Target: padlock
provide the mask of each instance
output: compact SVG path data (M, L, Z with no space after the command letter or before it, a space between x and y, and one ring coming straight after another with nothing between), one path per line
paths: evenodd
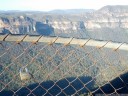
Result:
M29 80L31 79L31 74L29 73L27 68L21 68L20 71L20 77L22 81Z

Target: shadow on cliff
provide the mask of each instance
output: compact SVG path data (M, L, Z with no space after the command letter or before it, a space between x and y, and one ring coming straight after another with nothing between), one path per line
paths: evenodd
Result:
M35 25L37 33L40 35L49 36L49 35L53 35L54 33L54 28L51 26L47 24L45 24L41 22L36 22L36 25Z
M11 33L8 29L4 28L3 27L2 33L0 35L8 34L12 34Z
M83 77L79 77L79 79L77 79L75 77L70 77L70 78L63 79L57 82L56 84L54 83L55 81L53 82L53 81L46 81L46 82L43 82L40 85L38 83L35 83L28 86L27 86L27 88L26 87L24 87L21 89L19 91L15 93L15 95L14 94L12 91L6 91L5 90L0 93L0 96L12 96L13 94L14 96L16 95L17 96L18 95L18 96L27 96L29 94L29 96L33 96L33 94L37 96L41 96L45 94L45 96L50 96L50 94L52 94L54 96L57 95L59 93L61 94L59 96L65 96L65 94L64 93L66 93L67 95L71 95L74 94L76 92L76 90L78 90L81 89L78 94L81 94L86 92L88 92L86 88L83 88L85 86L81 83L81 81L85 84L86 83L93 79L91 77L84 77L84 76ZM89 83L86 85L87 88L89 88L90 90L92 90L94 83L93 81ZM29 94L31 92L27 88L29 88L30 90L33 90L31 94ZM46 93L46 90L48 90L48 93ZM73 82L69 84L69 82ZM33 90L35 88L35 90ZM44 90L43 88L45 88ZM83 88L82 90L81 88ZM63 89L63 91L61 89ZM79 79L81 79L79 80ZM67 80L69 80L67 81ZM68 82L68 81L70 81ZM43 86L41 87L41 86ZM58 86L60 86L58 87ZM42 87L44 87L42 88ZM61 87L59 88L59 87ZM75 87L73 88L73 87ZM60 89L60 88L62 88ZM76 88L74 89L74 88ZM47 89L45 90L45 89ZM34 93L32 94L32 93ZM49 94L49 93L51 93ZM81 80L81 81L80 80ZM36 88L37 87L37 88ZM16 91L16 90L15 90ZM45 94L46 93L46 94Z
M114 92L117 92L118 94L128 94L128 72L122 75L121 76L114 79L114 80L110 81L111 82L100 88L104 91L104 93L109 94ZM97 92L95 92L95 94L99 94L100 93L101 94L102 93L103 94L103 92L101 90L98 90ZM110 83L112 83L110 84ZM113 87L115 87L113 88ZM115 89L114 89L115 88Z
M72 77L60 80L55 84L53 81L48 81L40 83L42 84L35 83L27 86L27 88L25 87L21 88L20 90L16 92L16 90L12 90L17 93L14 94L12 91L8 91L4 90L0 93L0 96L13 96L11 95L16 96L14 95L23 96L28 96L26 95L32 96L37 95L35 96L40 96L44 95L46 96L50 96L51 93L54 96L58 94L60 95L58 96L65 96L65 94L70 96L71 95L75 93L77 91L78 91L76 96L81 94L88 93L87 89L85 89L87 88L91 91L93 91L97 89L98 88L94 88L95 84L95 82L94 81L90 82L88 82L92 80L92 77L88 77L82 76L83 77L79 77L79 79L77 79L74 77ZM119 77L111 81L110 80L111 85L109 84L104 85L106 86L100 87L101 89L97 90L93 95L100 94L110 94L114 92L115 92L115 88L118 94L127 94L128 92L128 73L121 75L121 80ZM87 82L86 88L84 86L83 84L86 84ZM32 90L34 90L30 93L32 94L29 94L31 89ZM30 90L26 89L29 88ZM45 91L48 90L48 92ZM80 82L82 81L83 83ZM73 83L68 83L71 82ZM102 89L102 91L100 90ZM64 90L61 90L62 89Z

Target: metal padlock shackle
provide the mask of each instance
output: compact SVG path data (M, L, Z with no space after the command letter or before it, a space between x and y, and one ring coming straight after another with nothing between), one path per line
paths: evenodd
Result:
M23 69L26 70L24 71L28 73L28 69L26 67L24 68L20 68L20 73L23 72Z
M23 80L30 80L31 78L31 74L29 73L27 68L22 68L20 70L20 79ZM22 70L24 69L25 71Z
M22 68L24 67L20 68L19 72L20 74L20 78L23 82L24 81L28 80L33 79L34 82L36 82L36 81L32 74L30 73L29 72L27 68L25 67L26 68Z

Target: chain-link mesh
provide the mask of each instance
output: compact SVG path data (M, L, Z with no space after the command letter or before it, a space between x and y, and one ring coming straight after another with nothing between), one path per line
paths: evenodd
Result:
M127 75L128 69L128 45L126 44L108 42L100 43L101 41L97 41L98 43L95 44L95 40L91 41L90 39L86 40L82 44L83 40L77 40L77 44L74 38L67 39L66 38L64 42L60 37L55 37L54 41L52 37L51 37L53 41L47 40L42 39L45 41L40 41L42 37L38 36L36 39L32 35L31 39L24 39L28 36L21 36L16 39L18 37L14 36L7 35L5 36L1 36L0 41L1 39L0 46L0 96L9 96L11 95L18 96L67 96L71 95L75 96L82 95L80 96L86 95L90 96L91 95L98 95L96 96L105 95L111 95L116 94L114 95L124 94L128 93L128 73ZM24 76L29 76L29 78L22 80L21 77ZM21 71L21 67L23 69L27 68L27 71ZM23 75L25 73L28 75Z

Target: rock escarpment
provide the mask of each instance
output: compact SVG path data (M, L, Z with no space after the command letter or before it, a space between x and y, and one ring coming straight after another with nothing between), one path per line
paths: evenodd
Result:
M3 33L22 34L37 34L54 36L73 37L86 38L90 38L99 39L104 40L102 39L109 40L107 39L116 41L117 36L118 38L118 40L121 41L125 41L127 40L126 37L128 34L128 6L106 6L98 10L89 12L85 12L77 14L78 13L73 14L69 14L49 13L51 12L45 13L41 12L37 13L32 12L20 13L21 14L16 13L16 17L15 14L3 14L6 16L0 16L0 32Z

